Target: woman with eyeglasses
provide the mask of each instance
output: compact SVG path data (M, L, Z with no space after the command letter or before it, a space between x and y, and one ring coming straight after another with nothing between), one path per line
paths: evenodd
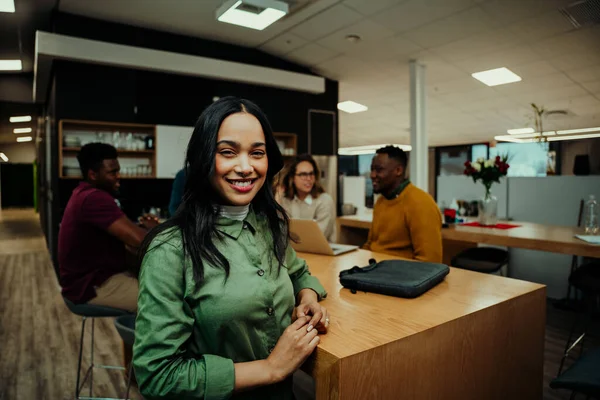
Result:
M284 192L280 202L290 218L297 219L311 219L316 221L330 243L335 241L335 221L336 213L334 201L330 195L325 193L324 189L320 183L320 172L314 159L310 155L306 154L297 157L287 169L287 173L283 176L282 183Z

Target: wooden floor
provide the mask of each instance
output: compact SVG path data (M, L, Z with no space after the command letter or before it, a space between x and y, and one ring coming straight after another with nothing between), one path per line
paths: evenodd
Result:
M81 318L70 313L63 301L36 214L29 210L3 211L0 215L0 400L53 400L74 398ZM122 343L111 318L95 320L95 362L101 365L123 365ZM94 396L111 397L124 397L125 384L122 372L116 371L95 370L93 392ZM86 336L83 373L89 364L90 336ZM129 398L142 399L134 388ZM86 322L86 335L89 335L91 324ZM89 393L87 384L85 394Z
M81 319L71 314L64 304L39 225L38 216L30 210L5 210L0 213L0 400L43 399L53 400L74 398L74 392ZM555 309L549 301L546 340L544 376L544 399L551 400L569 399L569 393L553 391L547 385L555 375L573 314ZM98 319L96 323L96 335L95 356L97 364L116 365L122 364L122 344L111 319ZM117 371L108 372L100 370L95 372L93 392L94 396L113 397L123 396L125 385L122 373ZM84 347L84 368L89 356L89 340ZM134 387L130 398L141 399ZM598 344L596 326L591 343Z

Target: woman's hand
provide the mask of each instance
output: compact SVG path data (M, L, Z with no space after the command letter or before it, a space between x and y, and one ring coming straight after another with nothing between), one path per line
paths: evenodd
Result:
M329 325L329 315L325 307L324 307L319 303L317 294L311 289L302 289L298 295L299 305L296 307L292 316L292 320L306 316L312 317L307 327L307 331L311 331L314 327L320 333L326 333Z
M295 372L314 350L318 344L320 339L317 335L317 330L313 329L310 331L307 330L307 324L311 317L305 316L296 319L284 332L278 341L274 349L266 360L276 381L280 381Z

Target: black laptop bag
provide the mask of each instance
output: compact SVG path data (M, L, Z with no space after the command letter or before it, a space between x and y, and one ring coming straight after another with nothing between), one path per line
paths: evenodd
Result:
M402 260L387 260L378 262L374 259L369 259L369 265L361 268L357 266L340 272L339 276L341 284L355 293L361 291L406 298L416 298L441 282L449 272L449 267L443 264Z

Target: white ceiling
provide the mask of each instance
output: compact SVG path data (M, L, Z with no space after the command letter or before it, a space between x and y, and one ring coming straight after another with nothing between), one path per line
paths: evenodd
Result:
M317 73L340 81L340 101L353 100L369 106L368 112L353 114L340 113L340 145L345 146L387 143L409 143L408 60L417 59L427 66L428 130L431 146L488 141L512 128L531 125L529 103L534 102L548 109L568 109L570 115L548 120L544 127L549 130L600 126L600 25L575 29L557 9L572 2L564 0L296 0L291 15L261 32L216 22L214 12L222 0L106 0L100 1L60 0L61 11L253 47L310 67ZM521 82L490 88L473 79L471 73L499 67L508 67L523 78ZM351 43L344 38L351 33L363 37L359 43Z

